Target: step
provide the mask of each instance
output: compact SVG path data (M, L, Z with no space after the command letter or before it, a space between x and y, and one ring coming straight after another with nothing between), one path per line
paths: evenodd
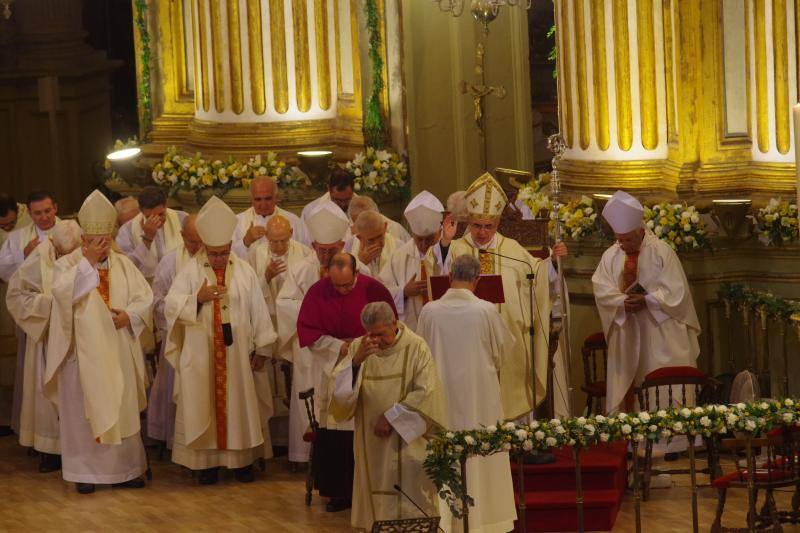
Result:
M548 532L577 531L577 505L575 501L576 496L574 491L551 491L527 493L525 497L527 525L527 532L549 531ZM610 531L613 527L624 493L615 489L608 490L589 490L584 492L584 528L588 531ZM517 522L515 531L519 531L519 526Z
M625 486L627 465L624 447L593 447L588 449L581 454L581 469L583 486L585 490L596 489L614 489L623 490ZM575 491L575 464L570 450L558 450L555 454L557 459L555 463L543 465L524 465L526 492L558 490ZM512 461L511 468L516 487L518 482L517 477L518 465Z

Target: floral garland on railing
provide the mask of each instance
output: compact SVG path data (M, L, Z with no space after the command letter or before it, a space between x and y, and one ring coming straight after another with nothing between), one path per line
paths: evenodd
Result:
M367 147L366 152L359 152L354 159L346 163L345 167L355 178L354 189L358 192L378 192L387 194L407 186L408 167L405 162L401 160L397 154L389 151Z
M151 48L150 50L151 39L147 22L147 12L148 8L146 0L135 0L135 23L139 37L140 47L140 80L138 86L138 98L141 111L141 119L140 130L143 138L147 138L152 126L151 76Z
M276 180L279 185L289 187L305 184L310 185L306 176L296 168L290 166L279 160L274 152L269 152L263 157L259 154L244 162L238 161L230 157L226 160L206 160L199 152L192 156L183 155L173 146L168 149L161 161L154 166L152 172L153 181L160 186L166 187L172 196L180 190L189 190L199 192L208 188L220 189L223 193L234 188L248 188L253 178L257 176L267 176Z
M793 242L798 239L798 209L796 204L772 198L765 207L759 209L755 215L754 219L760 240L769 246L780 245L786 243Z
M424 469L436 488L439 495L447 504L455 516L460 518L463 514L462 499L466 499L469 506L474 504L473 499L464 493L458 466L461 457L486 456L507 451L512 455L540 453L552 448L577 445L583 447L595 444L619 441L638 441L668 439L677 435L701 435L706 437L737 432L757 436L779 426L800 426L800 407L797 399L787 399L780 401L774 400L726 405L710 405L692 408L675 407L654 412L622 413L613 416L573 417L545 421L535 420L529 424L501 422L483 429L440 433L427 444L428 455L424 463Z
M762 320L770 319L786 321L794 316L800 319L800 302L777 297L770 292L753 290L742 284L734 283L721 283L718 292L718 296L720 300L739 307L756 310L762 316Z

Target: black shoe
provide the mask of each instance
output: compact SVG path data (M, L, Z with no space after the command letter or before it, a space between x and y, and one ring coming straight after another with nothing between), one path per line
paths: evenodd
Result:
M10 426L2 425L4 426L0 426L0 437L5 437L13 435L13 431L11 430Z
M216 484L218 480L218 474L220 468L216 467L205 469L200 471L199 478L199 485L211 485Z
M59 470L61 469L61 456L59 455L42 453L41 456L41 461L39 467L39 473L47 473Z
M240 468L234 469L234 475L236 480L241 483L250 483L254 481L254 474L251 466L247 466Z
M680 454L676 452L669 452L671 453L666 453L664 456L664 460L668 462L671 462L676 461L680 458Z
M88 483L76 483L76 489L79 494L90 494L95 492L95 485Z
M326 512L339 512L347 509L351 507L351 500L346 498L331 498L326 505Z
M113 488L124 488L137 489L145 487L145 481L141 477L137 477L128 481L120 483L113 484Z

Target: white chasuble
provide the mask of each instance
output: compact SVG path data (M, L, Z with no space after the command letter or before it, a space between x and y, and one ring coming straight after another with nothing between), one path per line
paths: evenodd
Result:
M384 245L380 255L367 265L370 271L369 275L374 278L378 279L381 272L390 262L393 254L397 248L403 244L396 239L387 231L384 238ZM357 237L353 237L350 253L357 258L359 257L361 242Z
M276 338L254 271L246 262L231 254L224 273L224 283L227 288L227 298L220 301L223 317L226 311L230 318L232 343L217 350L215 333L214 302L199 304L196 296L205 281L210 285L220 284L205 255L201 252L178 273L165 300L165 315L167 326L165 357L175 369L174 399L177 405L172 461L195 470L220 466L238 468L250 465L257 458L271 456L271 446L264 434L264 422L260 417L259 396L271 395L270 391L257 391L262 384L269 386L269 380L255 377L251 365L251 353L269 357ZM224 442L220 442L220 435L224 435Z
M159 262L167 253L183 245L181 233L183 219L188 215L184 212L166 208L165 213L165 221L163 225L156 233L156 237L148 248L143 241L144 234L143 225L144 219L144 214L140 213L122 226L119 230L116 241L120 249L142 272L148 280L152 280Z
M698 337L700 328L687 280L677 254L665 243L647 230L641 246L638 259L638 283L647 290L646 307L635 313L626 313L624 306L625 296L622 278L626 254L617 243L605 251L592 278L595 298L608 348L606 411L610 413L620 409L627 392L632 385L639 384L648 373L660 368L672 366L695 366L699 351Z
M504 237L498 233L485 249L516 259L512 260L486 254L479 254L479 249L469 233L462 238L452 242L448 259L467 254L472 255L481 261L483 274L498 274L502 276L505 303L496 305L514 339L513 343L506 352L506 358L500 372L500 387L504 414L507 419L517 419L533 410L545 397L547 380L548 346L551 308L549 270L550 262L533 257L515 240ZM532 266L534 277L533 327L534 331L534 355L530 354L530 282L527 277L531 270L525 264ZM533 370L535 364L536 398L534 402Z
M336 384L330 409L333 416L339 420L355 419L354 449L355 467L351 523L354 527L370 530L374 521L421 517L422 513L394 488L395 483L431 516L437 513L437 496L435 488L423 470L427 440L422 436L441 429L443 401L440 382L430 351L423 340L398 321L398 335L393 345L369 357L355 371L351 361L364 337L354 340L345 359L338 364L334 372ZM373 428L382 414L394 429L388 437L377 437Z
M451 431L476 429L497 424L505 419L498 376L509 354L508 347L514 344L514 339L494 305L478 298L470 290L450 288L441 299L425 305L419 320L418 333L427 343L431 350L447 401L443 424ZM512 530L517 516L508 453L500 453L489 456L469 458L467 462L467 483L475 504L470 510L470 531L481 533L505 533ZM461 530L462 522L453 518L445 502L440 499L441 527L448 532Z
M22 394L19 428L19 441L22 446L31 447L40 452L52 454L60 454L58 413L55 404L44 396L44 374L48 327L50 319L52 296L51 292L53 271L55 259L55 249L48 238L33 251L13 275L9 283L6 301L8 309L17 324L25 333L25 353L23 369Z

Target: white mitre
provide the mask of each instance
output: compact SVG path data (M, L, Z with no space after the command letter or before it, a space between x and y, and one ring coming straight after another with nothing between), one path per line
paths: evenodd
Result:
M78 220L85 235L105 235L112 234L116 231L117 213L113 205L106 197L103 193L95 189L84 201L78 213Z
M404 212L404 215L409 224L412 233L417 236L423 237L431 235L440 229L443 217L444 207L440 201L432 194L425 190L414 197L408 205Z
M330 201L324 201L318 203L312 210L308 217L306 223L313 242L324 245L333 244L344 240L347 230L350 226L350 222L345 214L339 206Z
M213 247L225 246L232 241L233 233L237 224L236 215L226 203L215 196L212 196L203 206L198 213L196 221L196 226L198 234L205 245Z
M502 188L490 173L486 172L474 181L466 191L465 196L466 205L468 213L475 218L488 219L499 218L502 214L508 202L508 198Z
M629 194L623 191L617 191L607 203L602 212L603 217L608 222L615 234L624 234L643 227L643 208L640 202L635 198Z

